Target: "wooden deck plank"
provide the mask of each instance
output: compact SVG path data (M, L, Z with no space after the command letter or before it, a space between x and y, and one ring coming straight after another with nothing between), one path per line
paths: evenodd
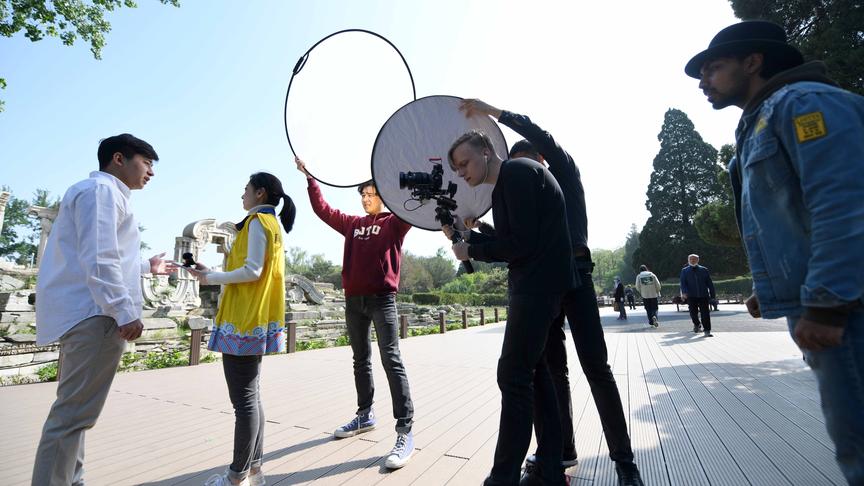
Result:
M725 409L719 384L710 376L700 375L698 363L694 363L680 346L666 351L667 355L678 371L683 383L698 405L699 409L722 442L724 447L735 458L735 462L744 474L749 483L759 485L786 485L790 484L783 476L778 468L753 440L743 425L738 423L733 415ZM709 476L713 483L722 479ZM716 451L705 451L710 455Z
M640 342L640 355L643 363L647 363L645 376L654 412L654 418L660 440L667 476L670 484L701 486L710 484L696 453L685 425L678 413L673 398L673 392L663 378L661 367L666 363L657 359L663 353L658 349L655 336L645 336Z
M729 312L716 316L717 338L707 339L674 330L672 321L662 330L646 329L639 323L614 325L606 335L612 369L622 395L636 458L647 484L695 485L784 484L843 484L821 416L815 380L786 332L724 332L723 319L735 313ZM500 393L494 380L504 326L489 326L403 340L401 346L416 408L414 459L403 469L391 473L382 468L382 456L392 447L394 422L388 388L377 354L373 353L378 429L354 438L334 441L331 431L351 417L356 405L349 348L334 348L265 358L261 384L268 423L265 428L265 472L268 484L435 485L479 485L491 469L500 413ZM233 416L219 362L205 365L117 375L99 424L87 433L87 485L200 485L211 474L225 471L233 443ZM54 395L55 383L0 388L0 428L5 434L0 446L4 484L28 485L38 436ZM569 470L577 476L572 483L596 486L615 485L616 478L595 406L571 342L567 342L579 465Z
M725 484L734 485L749 484L743 473L712 427L707 417L702 414L696 397L690 393L684 381L686 377L684 373L679 374L677 362L670 360L670 354L663 346L655 346L652 354L668 393L691 444L691 448L707 479L712 485L719 477ZM689 461L682 464L669 463L670 467L680 471L680 475L686 477ZM673 477L679 474L669 473Z
M740 412L735 415L740 424L744 418L760 420L764 427L758 423L747 429L750 434L757 434L763 438L768 435L765 427L775 434L771 444L761 446L788 477L793 484L821 484L827 481L833 484L844 484L845 480L834 459L833 447L829 446L812 435L802 426L785 414L790 412L789 407L782 411L772 406L770 402L778 402L776 394L772 392L757 393L750 388L749 384L732 374L721 364L711 361L710 356L715 355L708 346L687 350L694 360L698 362L721 383L749 411L750 415ZM810 370L802 369L806 373Z

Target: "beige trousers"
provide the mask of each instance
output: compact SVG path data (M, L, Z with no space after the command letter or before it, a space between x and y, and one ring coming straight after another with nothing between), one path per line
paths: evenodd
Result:
M82 321L60 338L61 367L56 399L52 406L44 426L35 459L32 480L32 486L83 486L84 432L95 425L104 405L125 346L125 341L119 337L117 324L114 319L104 316L95 316Z

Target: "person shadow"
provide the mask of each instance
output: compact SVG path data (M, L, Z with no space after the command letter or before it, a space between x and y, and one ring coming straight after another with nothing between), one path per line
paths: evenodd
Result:
M318 479L323 479L354 470L366 469L380 461L379 474L386 474L392 471L384 466L382 457L378 455L331 464L327 464L308 469L300 469L286 473L279 473L267 474L267 464L324 444L333 441L333 436L328 434L273 451L265 452L264 457L265 480L267 485L286 485L303 483ZM217 467L208 468L182 474L161 480L141 483L140 486L201 485L212 475L223 474L226 467L224 464Z

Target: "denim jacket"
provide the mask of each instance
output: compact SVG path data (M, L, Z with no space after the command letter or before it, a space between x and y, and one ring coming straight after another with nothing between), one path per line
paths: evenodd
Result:
M737 155L729 165L737 218L752 271L754 289L764 318L800 315L812 311L839 311L843 322L849 310L861 304L864 285L864 128L864 98L826 83L822 63L808 63L775 76L745 109L736 132Z

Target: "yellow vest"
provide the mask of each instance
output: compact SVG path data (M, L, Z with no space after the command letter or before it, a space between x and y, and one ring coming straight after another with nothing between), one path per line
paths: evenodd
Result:
M258 213L248 216L228 255L225 271L232 271L245 265L248 248L248 230L252 220L257 217L263 228L266 236L267 244L261 276L257 281L228 284L224 287L208 349L232 355L258 355L285 351L285 299L284 256L281 229L275 214Z

